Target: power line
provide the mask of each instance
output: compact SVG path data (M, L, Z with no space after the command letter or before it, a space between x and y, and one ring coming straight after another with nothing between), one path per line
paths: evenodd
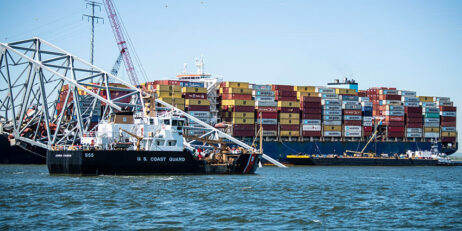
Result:
M101 17L95 16L95 7L98 7L101 12L101 3L93 1L87 0L86 1L86 5L87 9L90 5L92 9L92 13L91 15L83 14L82 17L87 17L87 19L89 22L91 18L92 27L91 48L91 52L90 63L93 64L94 62L94 31L95 19L98 24L100 19L103 21L104 24L104 19Z

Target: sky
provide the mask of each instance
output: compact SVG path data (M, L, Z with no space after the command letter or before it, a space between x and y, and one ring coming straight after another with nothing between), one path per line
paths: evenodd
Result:
M172 79L183 70L183 64L187 62L189 71L195 71L194 58L204 56L205 71L221 77L226 81L243 81L255 83L322 86L336 78L350 77L359 82L359 89L380 86L416 91L419 96L449 96L459 108L457 118L462 118L462 21L462 1L391 0L385 1L354 1L332 0L318 1L246 0L220 1L207 0L161 1L131 1L113 0L118 10L139 58L150 80L161 79ZM83 59L90 60L91 25L81 14L91 14L83 0L9 0L0 0L3 9L0 15L0 42L6 43L38 36ZM105 19L95 26L95 65L110 71L118 56L118 49L104 7L96 13ZM120 75L128 80L122 69ZM459 121L458 130L462 128Z

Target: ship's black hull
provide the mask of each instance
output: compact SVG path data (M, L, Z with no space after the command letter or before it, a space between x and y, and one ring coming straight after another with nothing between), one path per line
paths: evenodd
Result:
M297 165L320 165L327 166L325 165L348 166L435 166L438 164L438 160L430 159L409 159L397 158L399 159L391 158L358 158L350 157L346 158L340 157L315 157L305 158L287 158L288 162Z
M2 134L0 137L0 164L46 164L46 150L42 148L32 146L27 144L23 144L15 145L11 146L6 135Z
M196 160L189 151L178 152L168 151L100 151L102 150L86 151L78 150L76 151L67 150L63 151L47 151L47 165L50 174L96 175L140 175L163 174L253 174L256 170L262 154L241 154L232 164L212 165L203 160Z

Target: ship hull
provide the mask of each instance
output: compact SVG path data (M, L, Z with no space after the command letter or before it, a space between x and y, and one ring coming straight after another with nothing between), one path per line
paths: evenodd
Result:
M99 150L89 151L75 150L77 151L65 150L60 151L47 151L47 166L50 174L93 175L141 175L164 174L253 174L256 170L262 154L242 154L232 164L226 165L212 165L203 160L198 160L188 151L179 152L169 151L105 151Z
M438 164L438 160L430 159L420 159L388 158L366 158L344 157L312 157L308 158L300 157L293 157L291 158L287 158L288 162L295 165L321 165L326 166L330 165L341 166L435 166Z
M3 134L0 137L0 164L46 164L46 150L42 148L33 146L26 144L20 144L11 146L7 136Z
M270 142L263 142L263 149L265 154L282 162L287 162L287 155L301 154L314 155L324 155L329 154L342 155L346 150L357 151L361 151L366 144L366 142L346 142L336 141L314 142L309 141L307 142L282 142L272 141ZM399 154L405 154L407 150L415 151L424 150L431 150L432 142L375 142L368 145L364 152L370 152L379 154L386 154L390 155ZM439 151L448 155L453 154L457 149L457 144L450 149L444 148L441 143L438 143L438 147Z

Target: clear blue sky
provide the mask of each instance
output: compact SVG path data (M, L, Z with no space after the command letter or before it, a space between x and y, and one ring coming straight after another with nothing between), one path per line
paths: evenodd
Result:
M201 55L205 57L206 71L221 76L226 80L299 85L323 85L335 78L346 76L352 77L360 83L360 90L375 86L384 86L417 91L418 95L447 96L454 100L458 110L458 127L461 132L462 101L462 1L308 1L219 1L205 0L171 1L128 1L114 0L144 67L151 79L163 79L172 78L181 71L185 62L189 63L190 71L194 70L193 59ZM22 0L9 1L1 0L2 10L0 17L0 42L9 42L36 36L43 38L76 55L89 60L90 40L90 24L80 15L89 13L83 0L61 1ZM96 26L96 45L95 64L109 71L119 54L104 8L98 14L107 19Z

